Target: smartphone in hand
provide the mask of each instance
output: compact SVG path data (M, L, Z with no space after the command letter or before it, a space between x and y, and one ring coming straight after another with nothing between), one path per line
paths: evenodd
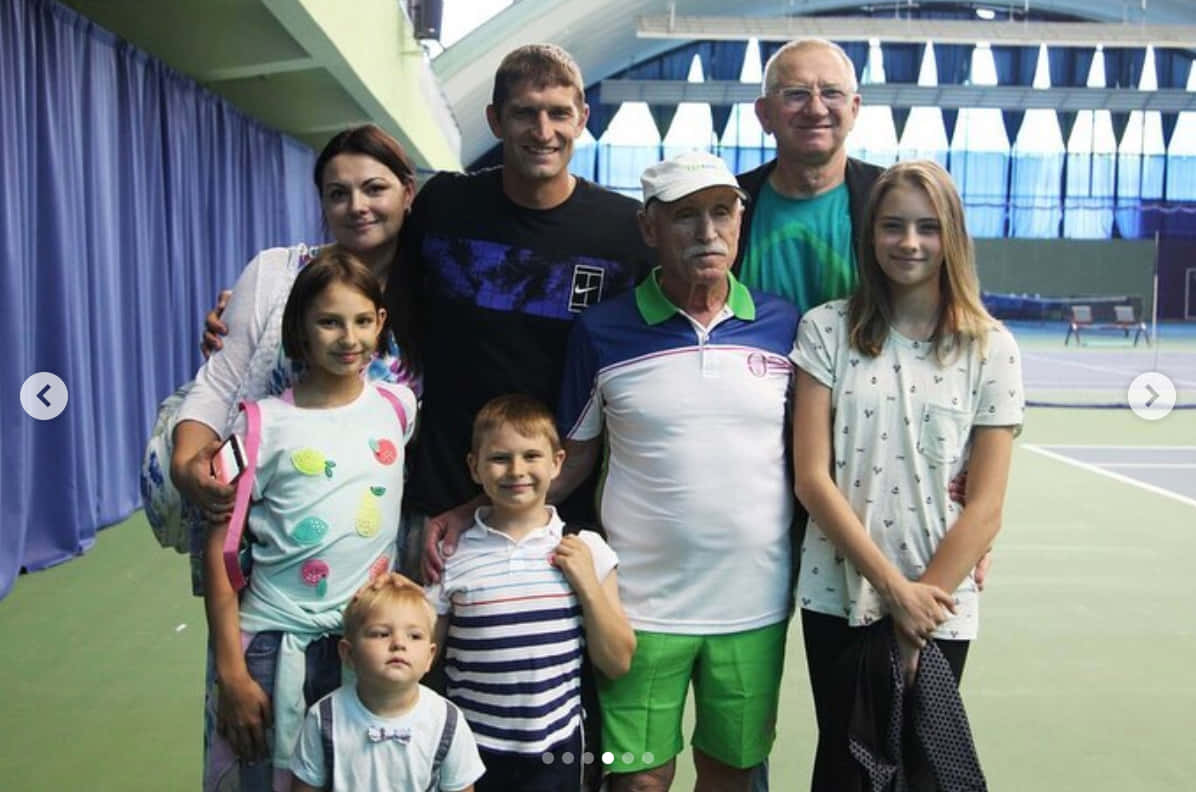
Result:
M242 441L237 435L233 434L221 445L212 459L211 466L212 473L222 484L232 485L246 468L246 458Z

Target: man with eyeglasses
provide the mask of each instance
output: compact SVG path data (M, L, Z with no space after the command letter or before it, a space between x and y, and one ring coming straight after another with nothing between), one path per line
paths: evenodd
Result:
M860 100L854 66L842 47L820 38L788 42L771 57L765 67L762 96L755 101L755 111L765 132L776 136L777 158L736 178L750 199L744 214L737 259L733 271L743 284L788 299L801 314L826 301L848 297L857 284L855 236L862 231L863 215L869 192L883 168L847 156L845 142L859 114ZM798 503L793 524L792 547L801 547L807 515ZM752 792L768 792L767 760L752 775ZM965 486L963 476L954 481L949 497L961 503ZM987 555L974 573L981 588L990 563ZM799 554L793 553L792 583L796 583Z
M860 101L853 63L837 44L817 38L788 42L771 57L766 65L762 96L756 100L755 110L764 130L776 137L777 158L737 178L749 197L735 273L745 284L787 298L801 313L828 300L846 297L856 284L854 241L869 190L883 169L847 156L845 142L859 113Z
M744 212L734 274L748 286L783 297L801 313L832 299L846 297L856 284L854 227L860 224L868 192L883 169L846 156L845 141L858 115L860 103L853 63L838 45L818 38L785 43L766 63L762 94L754 105L763 130L776 136L777 158L736 178L750 199ZM805 510L797 503L791 530L792 547L800 547L806 520ZM768 760L752 773L752 792L769 792ZM790 584L795 584L799 555L793 553Z

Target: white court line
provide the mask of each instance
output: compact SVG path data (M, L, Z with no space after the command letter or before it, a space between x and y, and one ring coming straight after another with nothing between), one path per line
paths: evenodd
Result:
M1196 451L1196 445L1137 445L1115 444L1075 444L1047 443L1043 445L1053 448L1076 449L1115 449L1138 450L1159 450L1164 451L1173 450Z
M1108 467L1123 468L1165 469L1196 469L1196 463L1130 463L1114 461L1090 461L1089 464Z
M1129 377L1131 381L1140 374L1150 369L1124 369L1068 360L1061 357L1039 355L1023 351L1022 355L1023 359L1028 358L1054 364L1063 364L1107 373L1111 373ZM1196 387L1196 381L1192 381L1170 378L1175 386Z
M1164 488L1159 487L1107 470L1103 468L1062 455L1033 444L1022 444L1021 447L1052 459L1116 480L1177 501L1196 508L1196 500Z

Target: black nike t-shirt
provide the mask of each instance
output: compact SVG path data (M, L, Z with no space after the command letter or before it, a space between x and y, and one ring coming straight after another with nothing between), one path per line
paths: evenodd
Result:
M415 281L424 372L418 438L410 456L404 504L412 511L432 516L473 498L479 491L465 468L474 415L490 398L510 392L535 396L555 411L569 330L574 319L589 306L633 287L649 271L653 257L641 239L635 216L639 203L579 178L569 199L549 210L528 209L512 202L501 189L501 166L471 174L442 173L433 177L419 192L404 230L402 253ZM565 520L593 521L595 475L559 507Z

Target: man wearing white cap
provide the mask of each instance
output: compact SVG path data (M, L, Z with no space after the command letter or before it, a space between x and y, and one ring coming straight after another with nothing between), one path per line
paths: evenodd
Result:
M620 559L620 590L638 642L630 673L614 682L599 679L605 754L615 790L668 790L682 745L681 714L691 680L697 707L693 744L699 789L748 790L752 768L763 760L772 746L789 605L790 523L794 504L785 466L785 413L791 370L788 360L798 315L787 301L746 288L729 272L737 249L744 195L720 158L694 151L652 166L642 176L645 206L639 215L641 234L657 255L658 267L633 291L591 308L577 320L571 333L558 416L569 458L553 494L565 492L595 464L605 427L609 447L599 505L601 522Z

